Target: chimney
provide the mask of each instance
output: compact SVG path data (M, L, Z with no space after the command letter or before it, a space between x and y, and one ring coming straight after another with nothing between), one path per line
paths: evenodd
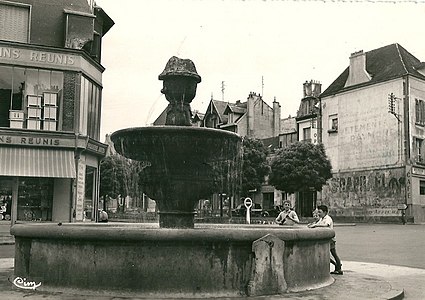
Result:
M310 82L306 81L303 85L303 90L304 94L303 98L308 97L319 97L319 96L321 92L321 83L318 81L310 80Z
M371 76L367 73L366 68L366 53L362 52L364 51L362 50L359 51L351 54L350 59L349 74L348 78L344 87L346 87L366 82L370 80Z
M279 102L276 101L276 97L274 97L273 106L273 137L279 136L280 132L281 114L281 107L279 103Z

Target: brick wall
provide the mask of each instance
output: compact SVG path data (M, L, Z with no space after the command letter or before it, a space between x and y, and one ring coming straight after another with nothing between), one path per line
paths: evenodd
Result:
M77 79L79 78L75 72L64 72L64 78L63 101L63 116L62 131L74 131L74 122L75 110L76 94L76 89Z

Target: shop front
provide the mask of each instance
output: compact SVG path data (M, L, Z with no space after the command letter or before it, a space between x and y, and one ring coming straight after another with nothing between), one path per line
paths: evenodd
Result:
M96 221L96 216L98 193L98 168L99 162L106 152L106 145L88 138L65 133L44 135L39 132L8 132L0 130L0 201L9 207L10 213L9 217L13 224L17 221L46 222L73 222ZM7 142L2 144L2 140Z

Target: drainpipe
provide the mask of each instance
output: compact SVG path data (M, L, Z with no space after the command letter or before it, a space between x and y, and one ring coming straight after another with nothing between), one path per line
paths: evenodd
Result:
M12 198L11 217L11 223L12 227L16 222L17 220L18 206L18 193L19 181L19 177L13 177L12 192Z
M409 92L410 88L408 75L403 76L403 109L404 131L404 158L406 179L405 188L405 203L407 206L408 211L408 215L412 216L412 206L411 208L412 200L412 195L411 191L412 189L411 185L412 173L411 175L412 169L412 165L410 159L410 117L409 119L410 111L410 97Z
M316 98L319 100L319 110L317 118L318 138L318 142L319 144L322 143L322 104L321 99L320 97Z

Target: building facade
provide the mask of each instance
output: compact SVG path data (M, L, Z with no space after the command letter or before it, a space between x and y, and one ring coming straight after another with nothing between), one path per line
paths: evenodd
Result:
M330 206L331 213L337 218L372 221L388 221L400 219L402 208L407 207L406 214L408 219L415 222L425 222L425 167L424 160L425 118L425 71L423 63L397 43L367 52L359 51L351 55L349 66L321 95L322 122L321 135L326 152L332 163L333 177L324 188L321 201Z
M0 201L10 201L12 221L52 221L56 222L95 221L98 200L99 174L99 162L106 153L107 145L99 142L102 90L101 41L103 36L114 24L112 20L101 8L84 0L59 0L52 3L34 0L0 1L0 93Z
M204 115L203 122L203 127L217 128L234 132L245 138L245 136L258 139L262 139L279 136L281 119L280 118L281 108L279 103L274 99L272 106L268 105L263 99L262 96L252 92L247 96L247 101L243 102L239 100L234 103L224 102L226 101L211 100Z

